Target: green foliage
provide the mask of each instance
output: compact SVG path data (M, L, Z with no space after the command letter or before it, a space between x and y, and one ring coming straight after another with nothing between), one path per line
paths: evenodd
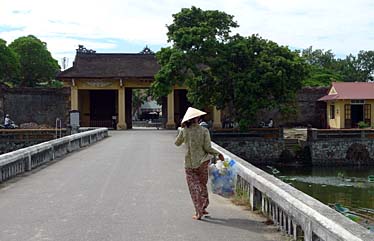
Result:
M219 11L204 11L199 8L193 7L189 8L184 8L178 13L173 15L174 19L173 23L168 26L168 41L173 43L173 47L162 48L156 55L161 68L155 76L156 81L152 85L151 91L153 96L157 99L170 93L173 85L186 85L190 87L196 86L197 81L209 84L212 78L209 67L218 58L217 53L228 38L232 27L238 27L237 23L233 21L233 16L227 14ZM204 102L210 102L202 95L189 92L189 96L190 100L195 99L194 104L198 107L204 105Z
M235 205L244 206L249 208L251 207L249 198L249 194L248 191L244 190L244 189L239 187L239 185L236 185L235 194L233 198L232 197L232 201Z
M311 65L310 69L310 73L307 78L303 80L303 86L307 86L316 87L324 86L326 87L330 86L332 82L337 82L342 81L342 76L338 73L331 70L329 70L325 68L319 68Z
M54 88L62 88L64 86L63 82L62 82L58 80L52 80L48 82L38 83L37 86L39 87Z
M342 77L339 70L339 66L341 65L339 61L335 59L335 55L330 50L326 51L319 49L314 50L310 47L303 50L302 53L302 58L304 58L309 65L309 74L303 81L303 86L310 86L314 87L321 86L330 86L331 82L342 81Z
M374 81L374 51L360 51L357 56L353 56L352 54L348 55L345 59L340 61L339 71L340 71L343 77L343 81L350 82L359 82Z
M49 82L48 87L55 88L62 88L64 86L63 82L57 80L53 80Z
M155 77L155 81L152 85L152 94L157 98L167 95L172 89L172 85L185 85L188 89L188 100L197 107L216 106L219 110L227 107L242 129L246 129L254 123L254 119L258 110L266 108L278 107L282 112L291 112L296 91L302 87L301 81L307 74L306 62L297 53L290 51L287 47L279 46L275 43L255 35L244 37L238 35L230 36L231 28L239 26L233 20L233 16L217 11L204 11L198 8L193 7L189 9L183 9L178 13L173 15L174 19L173 24L168 26L168 40L173 43L172 47L161 49L156 55L161 68Z
M369 128L370 126L370 125L363 121L359 121L361 122L358 122L358 127L361 128Z
M147 97L148 95L144 90L140 89L133 89L132 94L132 114L134 115L135 113L141 106L143 104L147 101Z
M304 86L329 86L334 81L357 82L374 81L374 51L360 51L357 56L350 54L344 59L336 59L331 50L325 51L318 49L314 50L310 47L302 51L302 57L306 60L309 65L310 71L310 75L302 81Z
M255 117L259 109L268 109L276 107L283 113L290 113L294 108L294 100L296 91L301 88L301 81L307 73L306 63L299 56L297 52L290 51L287 47L279 46L274 42L263 39L257 35L253 35L249 37L242 37L237 35L232 38L230 42L226 45L227 49L225 59L229 67L221 73L225 81L221 83L220 88L216 90L219 96L224 97L225 102L232 101L235 108L234 116L239 120L239 124L242 128L252 124ZM217 71L223 70L218 64L216 67Z
M168 41L173 43L173 47L182 50L196 52L202 50L205 52L212 52L218 43L227 41L232 28L238 27L237 23L233 21L233 16L232 16L220 11L214 11L210 10L204 11L202 9L194 7L188 8L184 8L178 13L173 15L174 20L172 24L168 26ZM201 56L195 56L200 58Z
M26 86L33 87L38 85L38 83L49 82L55 78L56 74L60 68L56 60L52 58L51 54L47 49L46 43L43 42L34 36L30 35L25 37L21 37L13 41L9 46L19 57L20 63L20 77L19 86Z
M6 84L16 82L19 76L20 70L20 65L18 57L15 52L6 45L6 41L0 39L0 82Z

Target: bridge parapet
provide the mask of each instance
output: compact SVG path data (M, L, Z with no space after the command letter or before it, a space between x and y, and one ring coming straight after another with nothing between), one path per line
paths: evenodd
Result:
M366 241L373 240L374 236L370 231L340 214L322 203L267 173L259 169L242 159L214 143L211 143L213 147L225 155L237 162L237 180L236 187L248 195L247 197L253 210L260 210L266 216L279 226L282 231L292 236L295 241L301 238L306 241Z
M76 134L45 142L25 148L21 149L1 155L0 156L0 182L7 180L19 174L33 169L39 166L64 155L68 153L96 142L108 136L108 128L98 128L100 129L89 130Z

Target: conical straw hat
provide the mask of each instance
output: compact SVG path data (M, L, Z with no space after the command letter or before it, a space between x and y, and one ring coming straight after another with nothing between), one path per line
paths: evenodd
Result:
M186 112L183 118L181 123L183 123L194 118L207 114L208 113L199 110L192 107L189 107Z

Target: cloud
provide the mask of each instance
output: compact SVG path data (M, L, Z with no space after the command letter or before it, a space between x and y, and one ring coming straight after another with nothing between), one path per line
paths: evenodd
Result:
M360 49L368 50L373 48L372 41L374 37L373 24L374 5L371 0L313 0L219 0L192 1L182 0L178 1L166 0L110 0L93 2L85 0L78 1L68 0L63 1L25 0L0 0L0 9L0 38L5 39L8 43L21 36L32 34L48 43L48 47L55 57L70 52L73 56L78 44L83 44L87 47L104 51L113 51L122 52L126 43L131 46L147 44L157 46L163 46L167 45L166 24L172 24L172 14L179 12L184 7L190 7L194 5L203 9L216 9L235 16L235 20L239 23L240 27L234 31L244 35L250 35L256 33L263 37L274 41L282 45L292 46L296 48L304 48L311 46L327 50L331 48L334 53L342 55L351 53L356 54Z

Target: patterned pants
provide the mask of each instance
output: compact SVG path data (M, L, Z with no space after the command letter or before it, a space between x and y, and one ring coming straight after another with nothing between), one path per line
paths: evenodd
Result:
M197 168L185 168L187 182L192 200L196 211L197 216L198 215L202 215L204 210L206 209L209 204L208 193L207 189L208 175L208 170L209 160L204 162Z

